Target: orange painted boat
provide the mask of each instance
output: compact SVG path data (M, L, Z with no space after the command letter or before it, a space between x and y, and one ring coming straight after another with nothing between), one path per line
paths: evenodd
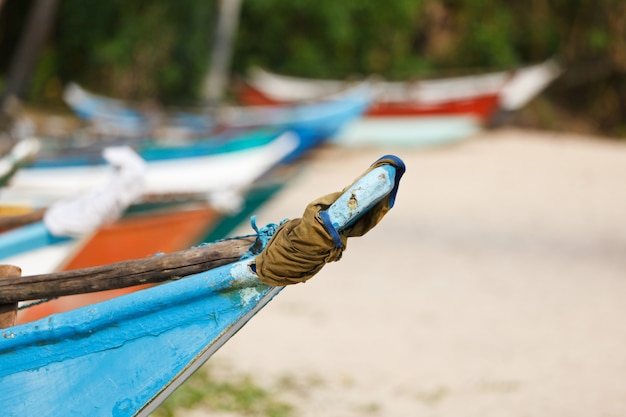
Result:
M199 243L216 224L220 216L219 212L207 205L179 208L161 212L155 211L127 216L110 225L101 227L92 235L88 237L71 253L59 270L70 270L102 265L133 259L137 259L186 249ZM105 300L143 288L143 286L123 289L64 297L33 306L19 311L18 323L29 322L52 314L66 311Z

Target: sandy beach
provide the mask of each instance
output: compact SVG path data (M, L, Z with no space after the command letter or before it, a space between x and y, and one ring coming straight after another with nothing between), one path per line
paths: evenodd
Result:
M249 375L294 407L296 417L428 416L467 417L621 417L626 415L626 144L576 135L511 129L489 131L464 142L436 149L344 149L328 146L314 152L289 186L256 214L260 225L298 216L312 199L343 188L379 157L392 152L407 164L395 206L377 227L364 237L351 239L341 261L328 265L309 282L286 288L219 351L206 366L229 373ZM186 416L216 416L214 412L198 409L184 412ZM244 226L235 234L250 233L252 228Z

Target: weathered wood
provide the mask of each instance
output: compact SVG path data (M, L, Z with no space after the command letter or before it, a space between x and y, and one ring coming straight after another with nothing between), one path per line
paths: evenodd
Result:
M208 72L203 89L203 98L211 105L217 105L222 98L224 90L228 82L228 75L233 53L233 47L240 15L240 11L242 6L242 0L220 0L218 3L218 19L214 36L214 43Z
M0 217L0 231L8 230L13 228L27 225L42 220L45 213L45 209L39 209L23 214L4 216Z
M124 261L107 265L55 273L29 276L18 278L7 278L0 280L0 304L11 303L27 300L32 300L130 287L137 285L162 282L177 279L208 270L236 261L244 255L255 241L255 237L245 237L215 243L186 250L142 259Z
M9 327L14 326L16 321L17 316L18 302L0 303L0 329ZM0 281L10 278L15 277L19 277L21 274L21 270L19 267L11 265L0 265Z

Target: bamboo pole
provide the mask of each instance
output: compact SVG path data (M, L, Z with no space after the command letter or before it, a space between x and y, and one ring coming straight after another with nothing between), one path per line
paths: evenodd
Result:
M10 327L15 325L17 314L18 303L15 300L14 302L0 303L0 329ZM0 281L1 281L15 277L19 278L21 274L21 270L19 267L11 265L0 265Z
M69 295L123 288L144 284L155 283L178 279L237 261L246 254L255 241L256 237L245 237L215 243L186 250L142 259L124 261L107 265L47 274L28 276L19 278L9 276L0 280L0 304L16 303L20 301L59 297Z

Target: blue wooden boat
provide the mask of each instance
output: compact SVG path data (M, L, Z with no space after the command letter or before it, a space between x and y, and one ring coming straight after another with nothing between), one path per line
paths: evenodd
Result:
M282 225L272 225L257 231L257 245L262 251L251 251L240 260L217 268L91 306L49 317L36 322L0 329L0 399L3 405L3 415L12 416L34 415L49 416L147 416L187 378L206 361L289 283L308 279L328 261L339 259L348 237L364 235L393 206L404 164L396 156L386 156L377 161L368 171L343 192L330 194L311 203L301 218ZM289 245L282 245L282 236L310 226L302 236L320 236L319 240L299 241L300 249L312 244L311 253L303 253L304 263L323 259L303 277L297 269L271 261L284 251L291 257ZM0 303L15 302L8 296L10 292L2 283L0 279ZM273 272L278 273L281 285L267 284L276 282Z
M167 135L175 134L186 137L204 136L213 132L215 128L212 118L202 111L196 114L186 111L179 111L161 112L153 110L144 110L123 101L90 92L76 83L72 82L65 87L63 94L65 101L80 118L91 123L95 131L108 135L137 138L154 135L159 131L165 131Z
M224 131L204 138L191 141L177 141L159 140L145 136L139 140L97 140L83 146L72 143L61 145L46 146L46 138L40 139L44 146L35 159L28 165L32 168L47 168L73 166L83 166L104 165L105 161L102 156L103 149L114 146L129 146L148 162L153 162L183 158L190 158L211 155L227 154L266 145L284 133L284 129L259 128L234 131Z
M178 112L176 116L177 126L189 124L191 131L200 123L199 119L207 120L206 124L212 126L212 130L207 130L200 134L193 136L197 140L212 132L226 131L256 128L268 128L295 131L300 138L300 146L285 158L284 162L292 162L301 157L303 153L335 135L342 126L360 117L371 105L377 93L375 85L369 81L364 81L356 85L339 91L332 95L307 102L267 106L222 106L217 108L200 110L194 113ZM89 92L73 82L66 87L65 100L79 116L90 123L111 126L110 130L114 133L114 126L133 126L123 130L136 131L135 137L149 137L156 134L151 124L155 117L144 113L121 101ZM166 129L168 135L174 135L179 128Z
M247 132L221 144L217 142L201 142L175 146L143 146L136 150L147 163L144 196L190 194L217 195L245 190L251 183L274 167L300 147L300 139L295 133L282 130L261 129ZM101 153L90 155L68 153L65 157L50 159L40 158L34 163L19 170L0 192L1 202L20 201L32 202L36 206L46 206L57 199L73 197L105 185L114 168L102 162Z
M216 117L218 124L238 128L247 127L270 126L281 127L295 131L307 142L306 146L308 150L326 140L332 140L340 132L343 127L360 118L372 104L378 92L376 85L370 79L346 88L334 94L315 100L293 103L286 103L278 105L240 106L228 106L220 108ZM286 158L293 160L293 155Z

